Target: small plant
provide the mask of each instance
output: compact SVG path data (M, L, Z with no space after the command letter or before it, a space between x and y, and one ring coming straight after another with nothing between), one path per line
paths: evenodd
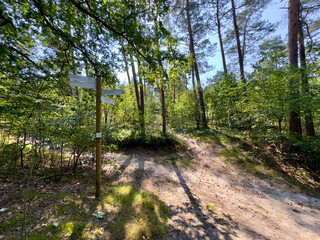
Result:
M99 219L102 219L105 214L104 212L98 211L98 213L93 213L92 215Z
M207 207L207 209L212 209L210 210L215 211L216 209L216 207L212 206L214 205L208 204Z

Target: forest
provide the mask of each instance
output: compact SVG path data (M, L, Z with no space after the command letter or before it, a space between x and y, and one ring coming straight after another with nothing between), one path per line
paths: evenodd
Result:
M0 5L0 239L316 239L320 238L320 30L320 3L316 0L124 0L1 0ZM91 80L94 87L75 83L75 79Z

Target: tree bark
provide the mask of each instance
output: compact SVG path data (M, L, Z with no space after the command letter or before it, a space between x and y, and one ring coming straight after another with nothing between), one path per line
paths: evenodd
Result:
M130 77L128 63L125 53L124 49L121 50L122 53L125 65L125 67L127 75L129 86L131 82ZM124 48L124 46L122 43L122 47Z
M132 71L134 85L136 97L137 105L138 110L140 111L140 102L139 91L138 87L137 78L135 70L134 61L132 54L130 56Z
M200 127L200 115L198 106L199 106L198 96L197 95L195 83L194 76L194 70L192 65L192 83L194 96L196 108L195 110L196 116L196 121L197 129L201 128Z
M306 69L306 59L304 41L303 26L303 20L301 16L302 11L301 2L300 4L300 8L299 27L298 39L299 43L299 52L300 60L301 74L302 90L304 94L308 94L309 92L309 88L308 77ZM306 109L305 112L305 124L306 132L307 136L315 136L314 122L313 121L312 112L310 109Z
M145 134L145 112L144 95L144 87L142 79L141 68L141 64L139 58L137 58L138 62L138 71L139 79L140 97L140 107L139 112L140 120L141 132L144 137Z
M221 31L221 25L219 13L219 0L216 0L216 14L217 24L218 32L220 47L221 54L222 58L224 73L227 74L228 74L226 62L224 49L223 44L222 36Z
M175 105L176 101L176 86L174 83L173 90L173 102Z
M299 80L294 76L297 70L298 64L298 41L299 19L299 0L288 0L288 56L290 71L290 76L289 80L291 100L290 122L289 127L290 132L294 133L301 137L301 127L300 112L298 107L295 101L298 95L298 86Z
M190 43L189 45L190 49L190 53L192 54L194 71L195 71L195 75L197 82L197 88L199 97L200 107L201 108L202 126L204 128L208 128L207 124L205 106L203 96L203 92L202 90L199 72L196 57L194 47L194 43L192 29L191 22L189 0L187 0L186 3L186 11L188 26L189 39Z
M240 70L241 82L243 86L243 93L245 97L246 95L246 81L244 76L244 72L243 55L241 50L241 46L239 32L237 22L235 7L234 0L231 0L232 7L232 11L234 27L235 34L236 38L237 46L238 58Z
M165 98L164 87L160 87L161 100L162 110L162 132L165 133L166 131L166 113L165 102Z

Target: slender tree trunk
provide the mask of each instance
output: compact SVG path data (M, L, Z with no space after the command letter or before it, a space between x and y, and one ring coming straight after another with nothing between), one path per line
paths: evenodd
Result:
M176 86L174 83L173 90L173 102L175 105L176 101Z
M306 69L306 59L304 42L304 38L301 13L302 11L301 6L301 2L300 4L300 8L299 29L299 54L300 58L301 74L302 90L304 94L308 94L309 92L309 88L308 77ZM306 109L305 112L305 125L307 136L315 136L314 122L313 121L312 112L310 109Z
M192 30L191 21L190 12L189 0L186 0L186 12L188 25L188 29L190 45L189 44L190 49L190 53L192 54L194 70L195 71L195 75L197 82L197 87L199 98L200 106L201 110L202 122L202 126L203 128L207 128L208 127L207 124L205 106L203 96L203 92L202 90L199 72L196 57L194 47L194 43Z
M141 132L142 136L145 136L145 112L144 95L144 87L142 79L141 68L141 64L139 59L137 57L138 63L138 71L139 79L140 97L140 107L139 114L140 118Z
M224 49L223 44L222 36L221 31L221 26L219 12L220 8L219 10L219 0L216 0L216 14L217 24L218 32L220 47L221 54L222 58L224 73L227 74L228 74L226 62Z
M60 150L60 180L63 174L63 143L61 143Z
M73 69L72 73L75 75L77 74L75 62L74 55L74 51L72 51L72 64L74 69ZM75 87L77 99L79 103L80 99L79 91L78 87Z
M280 134L282 131L282 124L281 126L282 120L280 119L278 119L278 125Z
M237 44L238 58L240 70L241 82L243 86L243 93L245 97L246 95L246 81L244 76L244 72L243 55L241 50L241 46L239 32L237 22L235 7L234 0L231 0L232 7L232 11L233 17L234 28L236 39Z
M127 75L129 86L131 82L130 76L128 63L125 53L124 49L124 45L122 42L122 47L123 49L121 50L123 57L125 65L125 67Z
M162 132L165 133L166 131L166 114L165 99L164 87L160 87L161 100L162 112Z
M200 127L200 114L198 106L199 106L198 96L197 95L194 76L194 70L192 65L192 83L194 96L196 108L195 111L196 117L196 121L197 129L201 128Z
M26 134L26 130L24 130L23 137L23 144L21 149L20 150L20 164L22 169L24 165L23 164L23 152L26 146L26 140L27 136Z
M165 133L166 131L166 114L165 97L165 88L164 84L161 84L162 83L164 83L164 79L162 79L161 78L160 87L160 96L162 111L162 132ZM164 68L161 60L158 60L158 63L162 70L164 78L165 77L168 81L169 79L169 78L165 69Z
M297 70L298 64L298 43L297 45L298 40L299 18L299 0L288 0L288 55L289 65L291 73L291 78L290 76L289 80L291 99L291 103L290 122L289 126L290 132L297 134L301 138L301 127L300 112L298 107L296 103L294 103L297 97L299 92L298 87L299 80L294 76Z
M135 71L134 60L132 55L130 55L131 64L132 70L133 79L135 91L137 104L138 109L140 112L140 102L139 91L138 86L136 73Z

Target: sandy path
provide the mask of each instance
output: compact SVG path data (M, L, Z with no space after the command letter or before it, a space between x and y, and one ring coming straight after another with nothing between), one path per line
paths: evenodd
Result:
M124 182L132 182L137 186L154 193L172 210L172 216L169 220L169 231L165 239L286 239L320 239L320 199L315 198L300 194L290 192L273 183L262 180L227 165L217 154L217 146L200 143L190 138L183 138L187 145L188 151L194 163L195 169L178 167L175 163L165 165L161 165L151 160L158 156L149 153L111 154L107 156L116 158L123 171L117 180ZM207 208L208 204L214 206L214 210Z

